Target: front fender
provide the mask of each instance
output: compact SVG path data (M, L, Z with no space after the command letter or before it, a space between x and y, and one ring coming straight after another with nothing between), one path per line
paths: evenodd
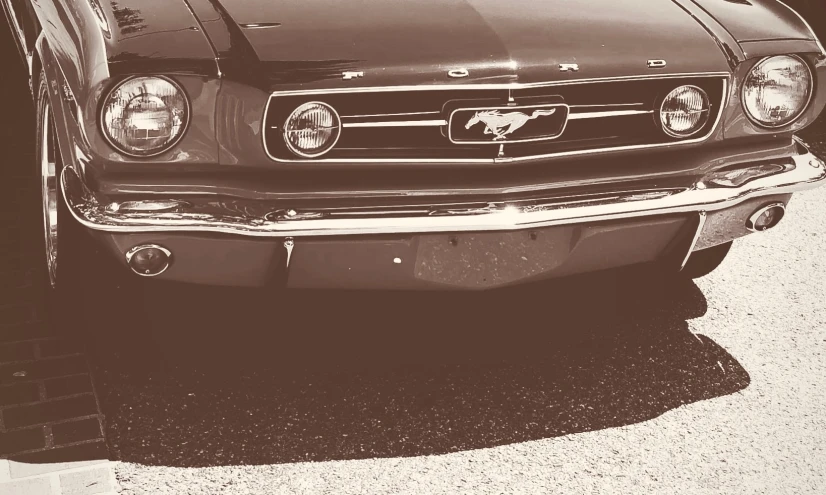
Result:
M725 27L739 43L743 42L773 40L803 40L813 41L817 39L807 23L797 12L778 0L759 0L737 1L703 0L692 0Z
M180 0L138 0L100 3L96 0L42 0L34 4L42 29L35 48L49 84L60 150L67 166L76 169L93 190L96 178L103 169L114 167L142 166L149 168L158 163L176 163L187 164L218 163L218 148L214 130L216 97L220 87L214 55L206 38L192 14ZM172 150L151 159L131 159L114 150L104 139L98 124L100 99L120 80L131 75L160 74L175 78L188 94L192 109L190 125L184 138Z

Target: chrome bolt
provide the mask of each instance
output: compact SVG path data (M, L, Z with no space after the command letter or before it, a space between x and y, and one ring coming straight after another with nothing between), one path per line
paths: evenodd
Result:
M286 216L290 218L292 218L296 216L297 215L297 211L293 209L290 209L286 211Z

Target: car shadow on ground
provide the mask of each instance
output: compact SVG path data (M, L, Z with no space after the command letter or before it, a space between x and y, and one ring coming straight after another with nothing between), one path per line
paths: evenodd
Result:
M443 454L612 428L645 421L686 404L734 393L748 386L749 375L732 356L708 338L691 333L687 321L706 313L706 299L693 282L667 283L652 275L636 276L614 273L486 293L295 293L285 296L259 291L224 290L174 286L145 286L145 292L111 292L94 307L93 349L112 458L141 464L190 467L284 463ZM122 318L123 302L141 300L153 313L153 318Z

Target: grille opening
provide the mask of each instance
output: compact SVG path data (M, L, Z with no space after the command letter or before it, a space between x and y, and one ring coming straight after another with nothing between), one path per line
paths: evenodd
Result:
M340 114L344 128L335 148L322 157L322 161L471 161L490 162L497 158L524 159L570 153L588 153L613 148L666 145L686 141L664 133L658 123L659 101L672 90L683 85L697 85L708 94L711 105L709 119L700 131L687 141L699 141L709 136L717 123L728 81L721 75L707 76L674 77L523 87L484 87L460 86L455 89L386 91L355 91L280 95L276 92L270 99L266 113L264 136L267 151L273 160L293 162L313 162L294 155L285 145L282 132L285 120L296 107L311 100L330 104ZM552 139L528 143L456 144L447 139L447 124L452 110L458 107L468 108L504 106L515 100L515 112L522 105L539 102L563 102L571 108L564 134Z

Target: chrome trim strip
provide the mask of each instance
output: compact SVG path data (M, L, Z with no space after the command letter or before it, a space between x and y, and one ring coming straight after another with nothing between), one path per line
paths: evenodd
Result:
M409 127L446 126L449 122L445 120L416 120L412 121L388 121L343 123L343 128L367 128L390 127ZM646 114L653 114L653 110L644 111L640 110L622 110L620 111L590 112L574 113L570 114L568 120L593 119L620 116L628 116ZM533 108L546 105L532 105L534 106L516 107L507 107L516 110L527 108ZM516 143L525 141L507 141L507 143ZM277 126L272 126L273 129L277 129ZM490 144L487 140L484 144ZM470 143L464 142L460 144L468 144ZM496 107L503 109L506 107Z
M644 217L656 215L718 211L756 197L790 193L815 187L826 180L826 164L811 153L791 157L791 163L778 162L776 172L765 174L763 165L759 165L762 174L737 186L731 186L732 181L719 181L720 172L713 173L715 180L702 178L692 185L677 188L625 190L597 195L570 196L565 198L535 196L530 199L505 201L494 198L486 204L477 202L434 205L425 202L415 205L306 210L298 211L292 216L278 215L284 208L283 202L269 213L259 216L241 213L236 209L214 212L196 206L176 212L134 213L123 214L111 211L108 204L103 204L84 196L82 183L74 170L67 166L62 175L64 199L77 220L89 229L119 233L152 232L210 232L274 238L339 235L401 234L482 231L509 231L550 226ZM734 176L742 177L743 168L728 171Z
M590 119L623 116L628 116L648 114L653 114L654 110L623 110L619 111L591 112L575 113L569 114L568 120L573 120Z
M372 163L405 164L425 163L430 164L449 164L453 163L470 164L489 164L523 162L543 159L622 151L670 147L701 143L713 136L718 127L729 99L730 78L731 74L724 72L710 72L706 73L634 76L623 78L589 79L543 83L548 86L633 80L662 79L689 77L722 77L723 87L720 110L714 125L708 134L698 138L662 143L571 151L521 157L507 157L488 159L471 158L453 159L440 158L430 159L401 158L397 159L365 158L344 158L309 160L279 159L272 155L267 145L266 132L261 133L265 152L270 159L278 163L306 164L311 163L362 164ZM423 86L408 86L373 88L339 88L328 90L316 90L277 92L271 95L266 106L262 122L262 127L266 123L271 102L275 96L302 94L367 92L373 89L380 91L393 91L439 89L502 89L515 89L545 86L533 86L529 84L495 84Z
M805 18L801 14L781 0L777 0L778 4L779 3L795 14L804 24L810 32L814 41L815 41L823 55L826 56L826 49L818 37L814 30Z
M397 113L376 114L362 115L342 115L341 118L344 119L367 118L384 117L404 116L419 115L439 115L442 113L439 111L432 111L430 112L419 112Z
M364 93L381 92L425 91L444 90L515 90L570 85L626 81L660 79L666 79L696 77L723 77L728 78L732 75L728 72L703 72L699 73L651 74L629 76L583 79L574 79L558 81L531 83L493 83L475 84L471 83L394 86L366 87L346 87L323 89L292 90L272 92L271 97L319 94Z
M266 22L264 23L251 23L239 24L239 26L245 29L263 29L279 27L283 24L276 22Z
M604 104L582 105L568 105L572 108L594 108L615 107L638 106L644 106L644 103L619 103L615 104Z
M692 241L682 263L680 267L680 272L684 269L688 262L698 242L702 235L703 231L707 218L707 211L698 211L699 217L698 226Z
M345 128L365 128L388 127L418 127L441 126L447 125L447 121L443 120L421 120L419 121L394 121L372 122L344 123L341 125Z

